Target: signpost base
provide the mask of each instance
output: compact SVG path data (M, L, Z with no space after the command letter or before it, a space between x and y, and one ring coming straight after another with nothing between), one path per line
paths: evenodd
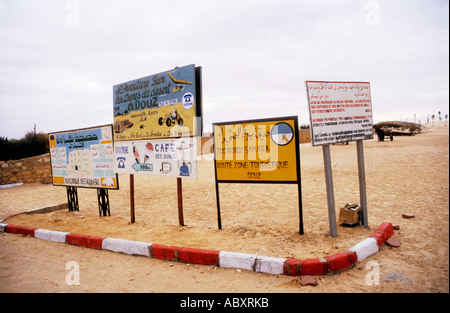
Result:
M106 215L110 216L110 210L109 199L108 190L101 188L103 189L97 189L97 193L99 209L99 214L101 217L103 212L103 216L107 216Z
M75 187L71 187L67 186L66 188L67 192L68 204L69 212L75 211L79 211L78 198L77 192L77 188Z

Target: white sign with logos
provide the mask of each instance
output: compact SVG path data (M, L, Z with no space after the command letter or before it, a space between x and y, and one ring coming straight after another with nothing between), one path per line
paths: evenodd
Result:
M138 140L134 141L123 141L115 142L114 148L115 164L115 172L119 174L138 174L159 176L184 177L197 178L197 167L196 163L197 153L197 149L196 138L190 137L180 137L182 138L170 139Z

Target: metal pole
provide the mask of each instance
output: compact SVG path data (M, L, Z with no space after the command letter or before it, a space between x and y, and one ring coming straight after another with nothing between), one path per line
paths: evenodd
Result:
M365 171L364 158L363 145L363 141L358 139L357 144L357 150L358 168L359 182L360 198L361 212L361 216L364 227L368 228L368 224L367 203L366 190Z
M329 223L330 233L333 238L337 237L337 231L336 220L335 207L334 194L332 174L331 159L330 152L330 148L328 144L323 145L323 154L325 173L326 184L327 196L328 207Z
M295 142L297 149L296 148L297 154L296 158L297 160L297 179L298 191L299 213L299 234L302 235L304 234L303 219L303 209L302 200L301 179L301 172L300 151L300 147L299 132L298 121L297 117L294 121L295 130Z
M214 141L213 139L214 147L214 167L215 179L216 199L217 210L218 224L218 229L222 230L221 217L220 208L219 189L219 184L217 178L217 164L216 147L215 126L213 123L213 135Z
M135 211L134 194L134 174L130 174L130 209L131 219L131 223L135 223Z
M298 193L299 211L299 234L302 235L304 234L303 220L302 207L302 199L301 182L299 178L298 185Z
M220 207L219 190L219 184L216 178L216 199L217 207L218 225L218 229L222 230L221 218Z
M71 187L66 186L67 197L68 201L68 206L69 212L73 211L73 201L71 195L71 189L70 189Z
M184 226L183 204L182 195L182 179L181 177L177 177L177 185L178 203L178 210L179 224L180 226Z

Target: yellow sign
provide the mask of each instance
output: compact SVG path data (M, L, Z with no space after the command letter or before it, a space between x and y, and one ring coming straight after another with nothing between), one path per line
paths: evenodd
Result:
M214 132L214 145L216 178L218 182L281 182L288 183L298 182L299 174L298 157L299 159L298 122L297 117L287 117L285 118L219 123L213 124Z

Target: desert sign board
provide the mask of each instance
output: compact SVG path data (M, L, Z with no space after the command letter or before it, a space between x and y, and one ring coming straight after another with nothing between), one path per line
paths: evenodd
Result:
M239 182L262 183L272 182L295 183L299 180L299 166L297 161L299 157L298 132L298 124L297 117L280 118L218 123L213 123L214 139L214 147L216 178L218 182Z
M53 185L72 187L81 187L103 189L118 189L118 182L117 175L114 170L114 146L112 125L105 125L96 127L67 131L57 132L49 134L49 140Z
M116 173L134 174L141 174L145 175L196 178L197 174L196 162L197 152L196 138L190 137L181 137L181 138L128 141L115 142L115 169Z
M298 128L298 116L229 122L213 123L215 168L216 195L218 219L218 228L222 229L220 208L219 183L285 183L298 185L299 213L299 233L303 234L302 202L301 195L300 158Z
M370 83L366 82L338 82L316 81L306 81L306 85L309 107L312 145L316 146L369 139L373 138L372 106L371 102Z
M184 136L200 136L202 131L201 112L201 67L195 67L193 64L119 84L113 86L114 126L114 138L116 142L162 138L177 137L180 133Z

